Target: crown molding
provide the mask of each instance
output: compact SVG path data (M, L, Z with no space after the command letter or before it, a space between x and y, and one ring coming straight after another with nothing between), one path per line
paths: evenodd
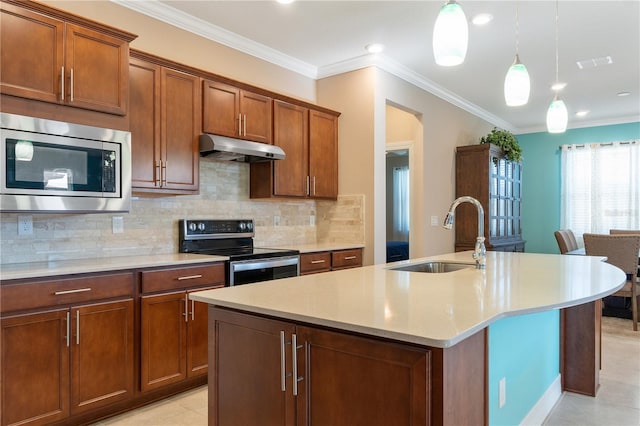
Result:
M317 68L313 65L297 59L267 46L249 39L176 9L163 3L152 1L110 0L114 3L163 22L239 51L287 69L312 79L317 79Z
M569 121L567 128L569 130L583 128L588 128L606 126L623 124L636 123L640 124L640 114L635 116L618 117L611 119L593 120L589 121L581 120L578 122L573 122ZM547 132L547 128L544 126L536 126L534 127L519 129L518 130L517 134L526 134Z
M313 65L297 59L262 44L219 27L160 2L150 1L110 0L114 3L213 41L313 79L319 79L368 67L373 66L385 71L462 109L498 127L515 132L515 127L510 123L472 103L399 63L381 54L368 54L318 68Z

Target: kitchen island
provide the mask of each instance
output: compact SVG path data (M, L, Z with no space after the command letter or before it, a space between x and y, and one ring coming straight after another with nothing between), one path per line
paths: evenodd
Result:
M579 383L597 380L599 360L599 299L618 290L626 280L623 272L603 262L602 258L516 253L488 252L486 270L467 268L440 274L396 271L388 268L431 260L472 263L469 251L383 265L378 265L238 287L192 293L190 298L210 304L209 330L209 413L211 425L250 423L261 416L269 424L488 424L488 326L503 318L554 310L562 311L562 376ZM572 383L563 383L563 389L572 390ZM574 341L584 337L578 349Z

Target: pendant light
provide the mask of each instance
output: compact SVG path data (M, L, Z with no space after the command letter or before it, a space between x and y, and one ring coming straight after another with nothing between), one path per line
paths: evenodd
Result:
M466 17L460 5L454 0L448 0L446 4L442 7L436 20L433 33L433 50L436 63L442 66L453 66L461 64L465 59L468 43L468 25Z
M526 66L520 62L519 53L519 23L518 6L516 3L516 52L514 61L506 75L504 83L504 93L505 101L508 106L518 106L525 105L528 101L530 93L530 78Z
M559 97L557 91L548 109L546 120L548 133L562 133L566 131L568 120L568 112L565 104ZM558 0L556 0L556 23L555 21L556 30L556 85L559 84L559 66L558 43Z

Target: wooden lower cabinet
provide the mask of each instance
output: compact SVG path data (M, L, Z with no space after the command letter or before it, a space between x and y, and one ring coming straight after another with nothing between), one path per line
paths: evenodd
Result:
M133 317L133 300L115 301L46 312L5 317L1 320L2 332L2 425L24 424L37 425L65 419L66 417L130 398L133 393Z
M313 252L300 254L300 275L306 275L331 271L331 270L348 269L362 266L362 248L349 249L328 251Z
M207 374L208 363L207 344L207 304L188 300L189 291L180 291L166 294L143 296L141 302L141 391L147 391L155 389L193 377ZM211 288L200 288L196 290L206 290Z
M209 402L209 425L263 424L267 425L342 424L384 425L395 424L430 425L430 351L426 349L294 324L289 322L259 317L218 308L212 306L209 311L210 345Z

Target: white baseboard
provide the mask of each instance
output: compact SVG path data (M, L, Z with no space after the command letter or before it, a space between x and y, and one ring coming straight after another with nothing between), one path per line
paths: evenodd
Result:
M561 382L561 375L559 374L542 396L525 417L520 424L522 426L534 426L541 425L552 410L562 395Z

